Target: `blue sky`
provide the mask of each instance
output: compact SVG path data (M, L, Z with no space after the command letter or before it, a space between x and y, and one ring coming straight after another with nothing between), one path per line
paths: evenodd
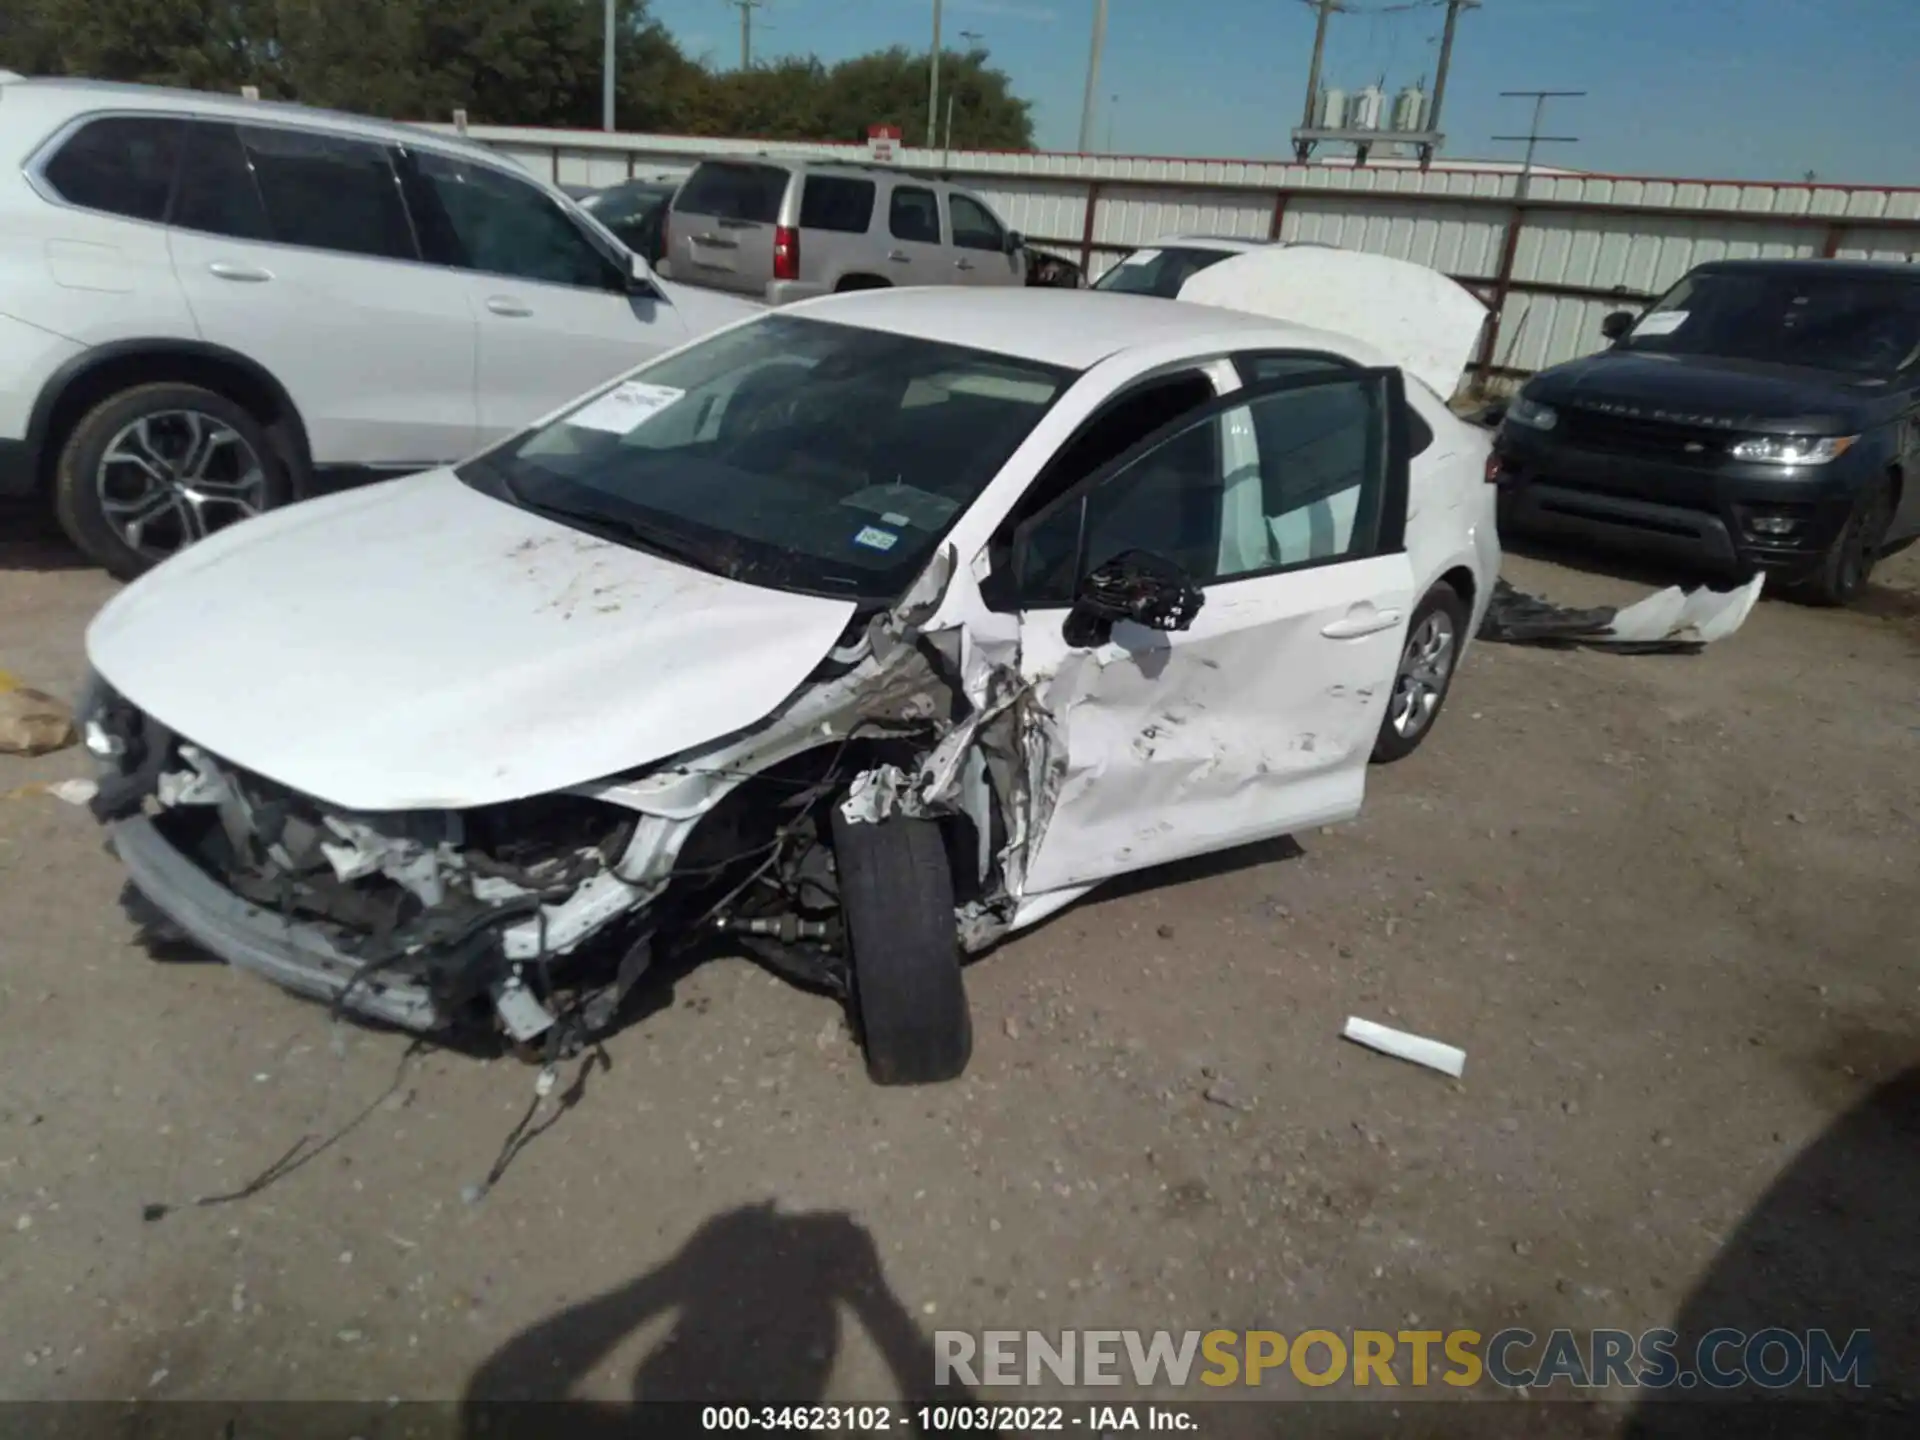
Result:
M1920 0L1487 0L1462 18L1443 124L1452 158L1518 158L1520 148L1490 138L1527 130L1531 102L1499 99L1500 90L1545 88L1589 91L1585 99L1550 102L1546 131L1582 137L1579 144L1542 147L1541 162L1634 173L1796 179L1811 169L1823 179L1920 185ZM1127 152L1241 157L1282 155L1300 112L1314 26L1304 0L1109 0L1110 20L1094 146ZM946 38L957 49L961 30L975 31L1020 92L1035 101L1040 146L1068 150L1077 142L1093 0L944 0ZM898 43L925 49L931 36L931 0L770 0L755 13L757 57L813 52L828 60ZM1386 73L1389 90L1431 74L1441 25L1437 6L1391 10L1406 0L1347 0L1351 13L1334 16L1329 29L1327 83L1353 89ZM723 0L651 0L651 9L689 52L728 66L738 64L738 10Z

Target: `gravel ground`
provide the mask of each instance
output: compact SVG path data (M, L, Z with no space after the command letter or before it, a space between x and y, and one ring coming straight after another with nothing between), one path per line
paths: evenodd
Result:
M872 1088L835 1007L735 961L660 980L596 1066L480 1194L535 1090L524 1065L429 1051L350 1025L220 965L150 959L114 904L120 876L86 813L39 793L0 802L0 1398L455 1399L471 1394L878 1400L923 1389L935 1329L1475 1327L1767 1325L1873 1328L1880 1374L1918 1374L1913 1235L1920 1230L1920 989L1913 932L1920 822L1920 554L1893 561L1862 612L1763 603L1741 634L1701 656L1636 658L1479 646L1429 746L1373 777L1358 822L1117 885L983 959L967 975L979 1040L964 1080L921 1092ZM114 586L53 546L0 546L0 668L64 695L79 681L83 624ZM1340 1042L1350 1013L1447 1039L1470 1055L1459 1083ZM1624 602L1644 584L1516 557L1507 578L1564 603ZM352 1130L253 1196L143 1220L143 1209L238 1189L296 1144ZM0 756L0 790L85 773L76 750L32 761ZM1604 1430L1621 1409L1578 1410Z

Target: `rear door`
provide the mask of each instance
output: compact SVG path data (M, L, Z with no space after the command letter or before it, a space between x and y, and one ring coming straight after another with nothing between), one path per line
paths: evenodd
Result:
M567 401L688 338L685 321L655 287L636 287L629 256L591 237L587 226L539 186L490 165L425 149L412 149L401 159L408 192L426 251L462 278L479 326L477 380L479 441L488 445Z
M1414 595L1404 541L1408 472L1403 385L1398 371L1345 370L1294 377L1232 393L1177 420L1015 527L1010 564L1021 601L1021 666L1036 688L1045 718L1029 743L1058 753L1059 792L1029 857L1023 892L1033 895L1351 817L1361 806L1367 761L1388 701ZM1176 562L1206 598L1188 630L1165 633L1120 621L1103 644L1069 644L1065 623L1081 576L1130 549Z
M315 464L411 470L459 459L474 447L476 328L463 277L422 262L387 146L358 138L302 129L190 121L186 133L167 236L174 267L202 337L255 360L281 381L301 414Z
M668 222L668 253L673 278L760 297L773 277L774 235L792 173L784 167L752 162L702 161L677 193Z
M1021 285L1025 282L1023 258L1008 249L1008 232L984 202L966 192L955 190L948 192L950 231L957 275L961 284L983 287Z
M936 191L929 187L898 183L894 184L888 202L886 249L886 278L897 286L947 285L957 283L960 277L944 242L940 202Z

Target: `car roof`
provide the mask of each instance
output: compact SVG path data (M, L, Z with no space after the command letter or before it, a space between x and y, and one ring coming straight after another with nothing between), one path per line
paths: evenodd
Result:
M1197 353L1217 344L1325 349L1326 332L1282 323L1247 313L1148 296L1043 287L976 288L946 286L858 291L785 306L786 311L822 320L957 345L1064 368L1083 370L1120 351L1168 342L1191 341Z
M10 128L8 118L23 108L39 110L44 125L36 126L31 142L37 146L49 130L66 119L93 111L134 110L145 112L216 117L233 121L292 124L388 143L432 146L525 173L507 157L480 144L416 126L279 101L255 100L209 92L128 83L64 77L29 77L3 81L0 127Z

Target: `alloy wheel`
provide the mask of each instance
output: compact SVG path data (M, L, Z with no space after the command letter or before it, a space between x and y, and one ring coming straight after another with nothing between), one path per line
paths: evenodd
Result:
M146 559L160 561L234 522L259 514L265 507L267 477L260 455L230 424L196 410L168 410L143 416L118 431L104 448L95 479L102 515L120 539Z
M1408 636L1395 679L1388 721L1399 737L1408 741L1420 736L1430 724L1446 692L1456 653L1456 633L1452 617L1443 610L1436 609L1427 614Z

